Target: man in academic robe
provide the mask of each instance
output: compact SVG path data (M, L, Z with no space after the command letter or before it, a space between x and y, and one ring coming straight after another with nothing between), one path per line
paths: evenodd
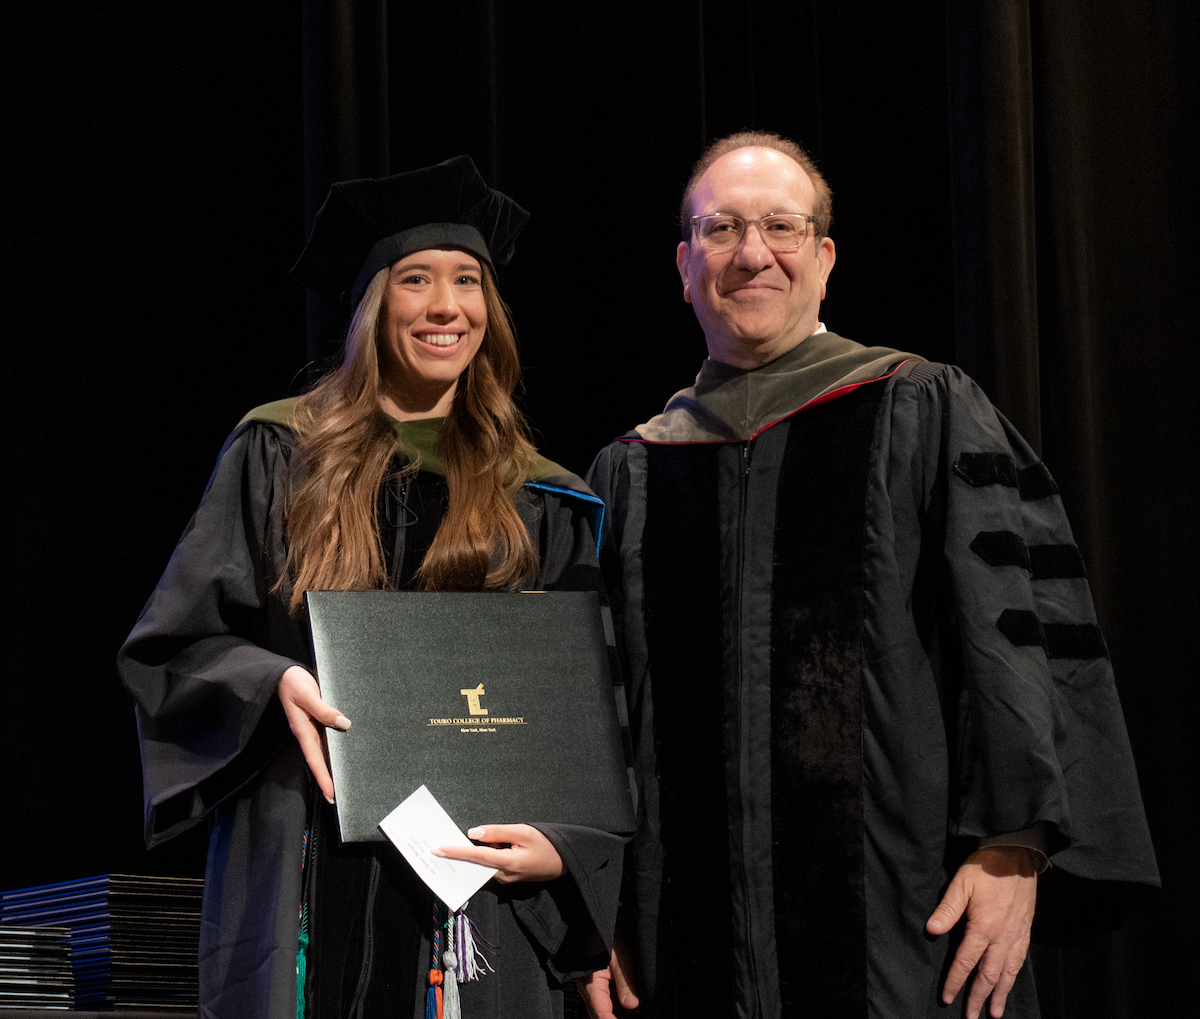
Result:
M584 988L594 1015L712 1016L933 1017L954 1001L968 1018L1039 1015L1027 952L1037 906L1036 934L1058 942L1115 926L1136 891L1159 883L1119 704L1083 568L1051 476L1024 441L961 371L886 347L865 347L827 331L818 316L835 258L829 189L802 149L775 135L748 133L716 142L701 159L684 195L678 271L709 348L695 385L673 396L663 412L600 451L588 481L609 506L605 566L628 670L632 730L640 775L640 833L626 861L624 942Z

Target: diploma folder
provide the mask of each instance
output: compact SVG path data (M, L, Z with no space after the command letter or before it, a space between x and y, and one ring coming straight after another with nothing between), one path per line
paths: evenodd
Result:
M342 842L385 841L378 825L403 799L425 784L461 829L485 823L560 822L622 833L634 831L630 780L596 592L465 593L435 592L307 592L316 670L324 699L352 720L349 731L326 730Z

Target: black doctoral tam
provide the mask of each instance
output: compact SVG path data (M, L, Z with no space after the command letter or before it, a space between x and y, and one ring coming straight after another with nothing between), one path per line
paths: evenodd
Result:
M493 269L507 263L513 254L516 237L530 215L508 196L488 186L469 156L460 155L436 165L381 178L360 179L335 183L316 217L308 243L291 272L307 287L348 311L355 309L373 275L414 251L445 246L461 248L484 260Z

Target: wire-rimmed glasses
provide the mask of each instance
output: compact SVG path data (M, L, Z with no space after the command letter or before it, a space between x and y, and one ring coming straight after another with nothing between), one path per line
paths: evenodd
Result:
M756 225L765 246L774 251L786 252L797 250L808 237L811 223L816 222L816 215L777 213L755 219L747 220L732 214L716 214L691 217L693 233L702 247L711 250L732 250L742 242L748 225Z

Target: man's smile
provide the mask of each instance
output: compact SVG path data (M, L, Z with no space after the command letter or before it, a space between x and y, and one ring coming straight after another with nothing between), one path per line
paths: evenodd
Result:
M722 292L725 297L741 293L751 297L763 296L770 293L778 293L784 290L783 286L759 279L753 279L743 283L731 285Z

